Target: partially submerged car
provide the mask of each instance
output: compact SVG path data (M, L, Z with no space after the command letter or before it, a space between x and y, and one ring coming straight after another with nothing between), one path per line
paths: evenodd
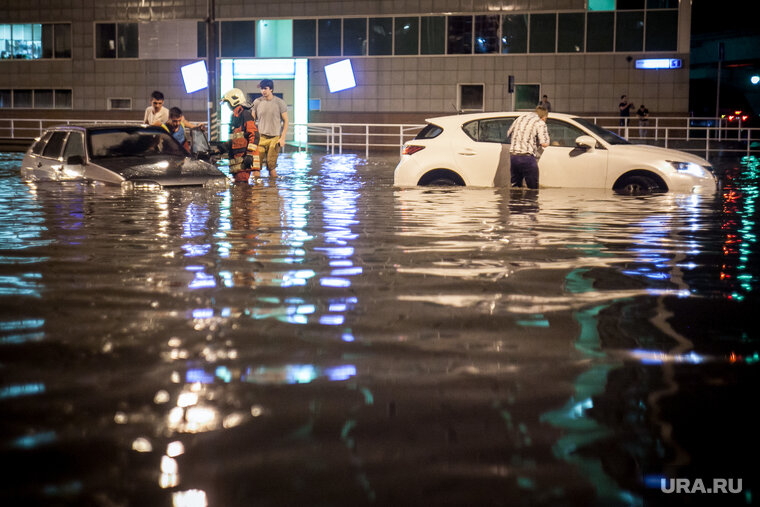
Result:
M21 168L22 178L30 180L81 180L126 186L156 186L166 187L179 186L226 186L230 180L216 166L201 158L210 158L208 151L199 153L189 153L170 135L163 128L140 125L115 124L111 125L82 125L52 126L31 144L23 160Z
M547 122L551 143L543 151L539 159L539 187L572 188L602 188L627 193L714 191L718 185L712 166L707 160L685 152L646 145L635 145L585 119L561 113L550 113ZM509 185L509 149L508 130L515 119L523 113L513 112L495 112L457 115L429 119L427 124L412 141L405 143L400 161L395 169L394 182L395 186L456 185L489 187Z

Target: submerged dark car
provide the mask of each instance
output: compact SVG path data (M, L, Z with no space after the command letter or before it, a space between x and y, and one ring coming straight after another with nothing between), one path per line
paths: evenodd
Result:
M47 129L29 148L22 162L21 171L23 178L29 180L82 180L126 186L144 185L177 186L226 186L229 180L216 166L203 159L208 158L208 152L189 153L170 135L160 127L121 124L117 125L62 125ZM203 141L203 136L194 136L196 140Z

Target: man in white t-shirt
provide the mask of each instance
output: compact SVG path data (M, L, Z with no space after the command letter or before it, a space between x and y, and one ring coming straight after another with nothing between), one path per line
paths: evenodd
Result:
M160 126L169 121L169 109L163 106L164 100L164 96L162 92L158 91L154 91L151 95L151 104L145 111L143 123L155 126Z
M262 162L266 162L270 177L277 178L276 168L280 148L284 147L288 126L287 104L281 99L273 95L273 80L265 79L259 83L262 95L253 102L252 108L260 136L258 147Z

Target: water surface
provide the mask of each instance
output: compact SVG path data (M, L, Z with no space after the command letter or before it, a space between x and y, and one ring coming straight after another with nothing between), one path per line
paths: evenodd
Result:
M0 445L6 471L0 478L0 502L4 505L333 505L742 505L752 503L757 486L754 396L758 378L757 160L724 163L725 187L715 195L662 195L631 197L590 190L398 189L392 186L393 159L364 159L351 155L284 155L278 181L220 190L129 191L79 182L26 184L18 176L20 155L1 154L0 167ZM713 495L662 492L660 480L673 478L742 479L741 492Z

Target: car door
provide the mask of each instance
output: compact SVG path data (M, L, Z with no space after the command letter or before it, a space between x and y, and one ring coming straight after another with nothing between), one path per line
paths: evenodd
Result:
M466 140L458 146L453 146L454 156L457 165L461 170L465 180L469 185L480 186L493 186L500 183L498 177L502 159L502 151L504 147L508 148L506 134L514 118L505 118L488 118L471 121L463 125L462 129L466 135Z
M84 137L81 132L73 131L69 134L64 150L63 155L64 168L62 177L68 178L79 179L83 177L86 158L84 144Z
M68 133L65 131L54 131L50 137L42 152L41 156L36 158L33 170L35 174L46 179L59 179L63 169L63 164L61 160L62 153Z
M606 188L606 178L608 158L608 151L598 143L595 149L584 149L576 147L575 140L580 136L590 135L578 127L562 120L549 118L547 123L550 139L550 145L544 149L539 161L539 185L546 187L582 188Z

